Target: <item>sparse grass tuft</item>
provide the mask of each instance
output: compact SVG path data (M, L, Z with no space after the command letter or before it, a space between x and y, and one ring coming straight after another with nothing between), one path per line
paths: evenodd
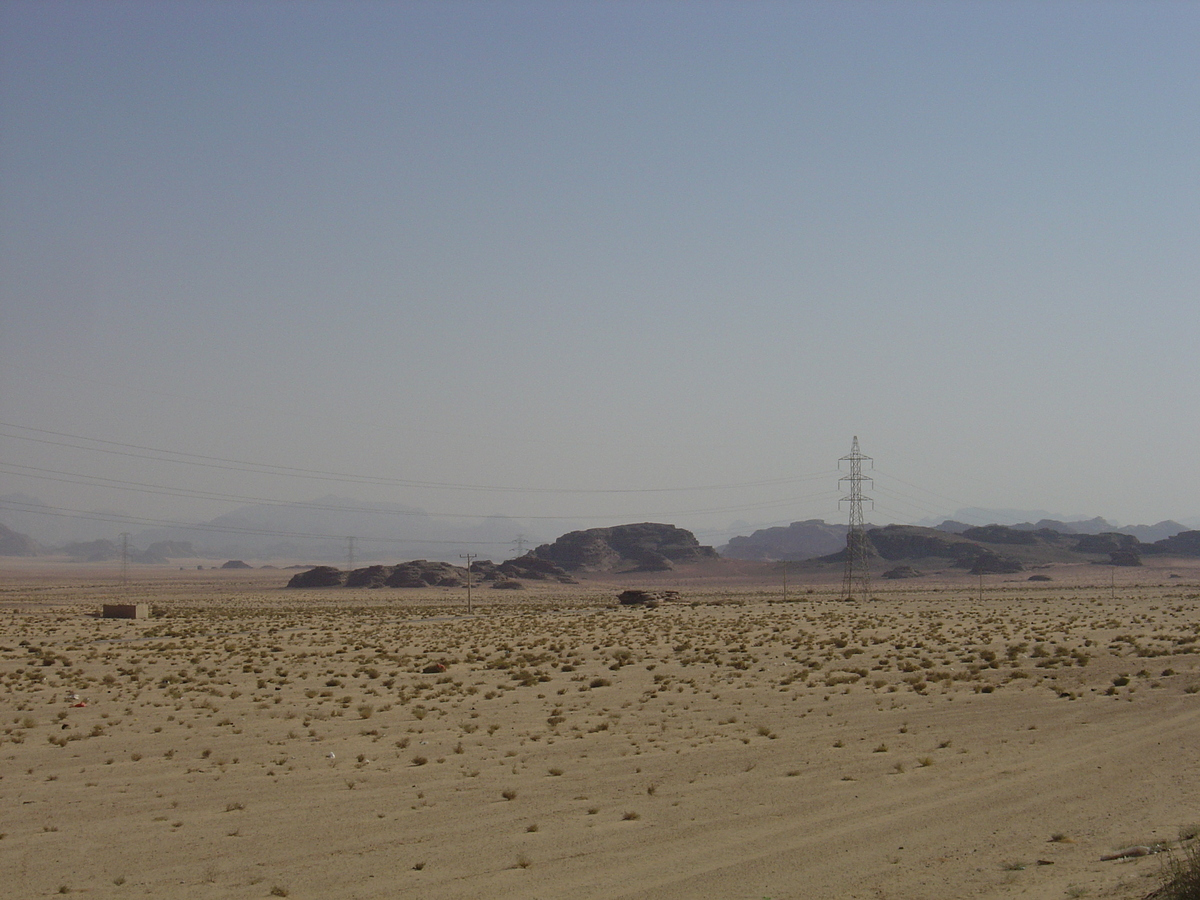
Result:
M1151 895L1156 900L1200 900L1200 845L1192 844L1181 848L1179 852L1171 851L1166 858L1163 886Z

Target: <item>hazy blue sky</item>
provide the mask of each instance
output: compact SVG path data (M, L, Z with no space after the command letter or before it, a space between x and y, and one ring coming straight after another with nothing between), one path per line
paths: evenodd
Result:
M873 521L912 521L967 506L1038 508L1134 523L1200 515L1200 4L1189 2L794 2L80 3L4 1L0 19L0 493L23 492L70 509L110 509L169 519L211 518L246 497L295 502L326 494L402 502L446 514L542 516L591 525L657 519L701 530L810 518L839 519L836 463L856 433L877 464ZM358 475L362 483L246 471L216 459ZM214 457L207 465L181 464L135 446ZM164 490L228 495L185 500Z

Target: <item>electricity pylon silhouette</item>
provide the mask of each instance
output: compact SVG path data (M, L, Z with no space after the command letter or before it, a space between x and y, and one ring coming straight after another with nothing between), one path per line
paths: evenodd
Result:
M858 439L855 434L850 454L839 458L839 470L844 462L849 463L849 473L839 479L839 488L843 482L848 482L849 494L839 500L839 504L848 502L850 506L843 584L843 594L846 600L854 599L856 593L864 600L870 599L869 545L864 525L863 501L874 502L862 494L862 485L864 481L873 483L873 479L862 475L862 464L863 460L873 463L872 458L860 454Z
M524 534L520 534L510 543L514 550L515 558L519 558L525 556L525 546L528 540Z

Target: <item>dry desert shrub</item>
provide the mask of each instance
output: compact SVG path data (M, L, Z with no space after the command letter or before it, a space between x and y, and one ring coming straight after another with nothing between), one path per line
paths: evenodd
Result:
M1172 851L1168 854L1165 865L1164 884L1149 896L1146 900L1200 900L1200 845L1194 843L1183 847L1178 852Z

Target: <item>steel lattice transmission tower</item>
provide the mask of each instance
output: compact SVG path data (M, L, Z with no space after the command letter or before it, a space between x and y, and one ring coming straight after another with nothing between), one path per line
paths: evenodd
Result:
M838 502L850 504L843 587L843 594L846 599L853 599L857 593L864 600L870 599L869 545L864 525L863 501L872 502L871 498L864 496L862 492L863 482L873 483L873 479L862 475L862 464L864 460L873 464L872 458L860 454L858 438L854 436L850 454L839 458L839 470L844 462L849 464L849 473L839 479L839 488L844 482L848 482L849 493Z

